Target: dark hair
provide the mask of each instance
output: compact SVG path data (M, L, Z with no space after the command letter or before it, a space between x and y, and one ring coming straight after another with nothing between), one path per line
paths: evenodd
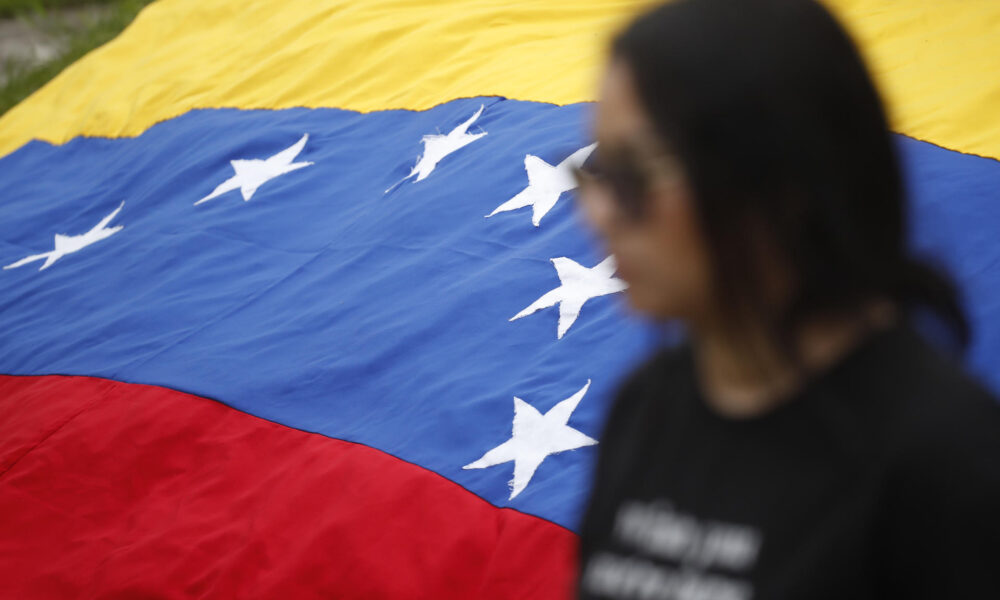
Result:
M729 326L738 328L751 320L761 323L788 358L799 364L792 347L792 334L803 319L819 314L850 314L865 302L879 296L895 300L908 318L914 308L925 307L938 314L964 349L969 341L969 326L958 299L955 285L945 273L907 255L903 187L883 106L856 47L834 18L814 0L680 0L658 7L638 18L613 41L612 55L630 68L643 104L661 136L684 166L694 195L695 211L708 244L718 301ZM775 249L796 279L790 303L778 307L766 297L763 282L768 268L759 260L765 247Z

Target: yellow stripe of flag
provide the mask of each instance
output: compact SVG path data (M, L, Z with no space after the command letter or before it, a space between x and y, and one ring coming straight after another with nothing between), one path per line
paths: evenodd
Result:
M197 108L278 109L292 107L333 107L366 112L385 109L425 109L456 98L487 95L560 104L592 100L608 36L648 2L633 0L574 1L498 0L429 1L397 0L160 0L146 8L121 36L84 57L0 120L0 157L34 138L60 143L79 135L117 137L138 135L154 124ZM889 101L894 130L953 149L1000 159L1000 0L832 0L828 2L858 37Z

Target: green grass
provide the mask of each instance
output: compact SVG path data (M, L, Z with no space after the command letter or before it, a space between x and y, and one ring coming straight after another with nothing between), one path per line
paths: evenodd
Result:
M0 67L8 80L0 89L0 116L49 81L68 66L91 50L111 40L131 22L142 8L153 0L104 0L88 4L107 4L107 14L88 23L83 28L70 28L64 24L52 24L53 32L66 40L65 51L51 60L40 65L29 66L20 61L5 61ZM0 16L7 10L15 11L19 18L34 22L45 8L61 7L86 4L81 0L0 0Z
M0 18L6 18L21 15L28 13L44 13L46 9L55 8L61 8L91 4L109 4L115 0L0 0Z

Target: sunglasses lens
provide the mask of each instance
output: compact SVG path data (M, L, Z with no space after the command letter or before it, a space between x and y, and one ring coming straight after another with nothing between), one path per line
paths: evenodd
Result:
M573 170L578 186L583 187L590 183L597 183L607 187L613 196L617 210L631 218L638 218L641 214L646 187L646 180L640 170L630 162L622 162L618 164L608 164L600 159L597 152L592 152L584 162Z

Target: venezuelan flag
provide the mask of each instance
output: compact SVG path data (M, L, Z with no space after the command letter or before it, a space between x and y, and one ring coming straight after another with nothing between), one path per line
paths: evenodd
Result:
M645 3L624 0L544 2L158 0L114 41L90 53L0 120L0 598L113 597L556 598L568 593L574 573L575 533L603 418L616 385L635 361L677 333L629 318L619 305L622 284L572 209L569 169L592 151L587 121L607 38ZM913 251L938 257L960 282L975 331L968 366L1000 391L1000 83L1000 4L990 0L901 3L888 0L834 0L830 5L855 33L887 99L911 195Z

